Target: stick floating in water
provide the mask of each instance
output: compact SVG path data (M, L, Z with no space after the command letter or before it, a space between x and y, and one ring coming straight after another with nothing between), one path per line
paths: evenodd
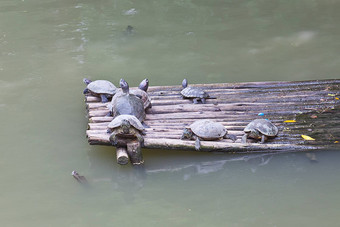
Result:
M72 171L71 175L80 183L87 183L87 181L85 177L80 175L79 174L78 172L74 170L75 171Z

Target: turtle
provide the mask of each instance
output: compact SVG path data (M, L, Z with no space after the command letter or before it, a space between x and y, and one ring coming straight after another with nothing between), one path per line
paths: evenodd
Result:
M242 143L246 143L247 138L260 139L261 139L260 143L264 143L268 138L269 137L273 137L277 136L278 132L278 128L268 120L264 119L256 119L252 121L245 127L244 131L245 135L242 138Z
M151 99L147 93L147 88L148 90L149 83L148 79L145 79L140 83L138 88L129 89L130 94L134 94L135 95L143 101L144 107L145 110L152 107L151 100ZM116 93L116 94L120 94L122 93L122 89L118 89Z
M140 121L134 116L132 115L123 114L116 117L109 123L108 127L107 132L111 134L109 138L112 144L112 145L116 146L117 144L117 136L125 138L137 138L141 145L142 147L144 140L142 135L145 135L144 131L144 127Z
M192 87L188 86L187 78L182 81L182 85L183 89L181 90L181 94L183 98L185 98L192 99L194 104L198 104L198 101L200 101L204 104L206 103L206 99L210 98L211 99L215 99L215 97L211 97L208 93L201 89L202 88Z
M122 91L115 95L107 106L109 110L109 114L107 115L115 117L124 114L133 115L141 122L143 122L145 118L145 111L143 101L135 95L130 93L129 90L129 86L127 82L123 79L121 79L120 82L120 86Z
M131 93L135 95L143 101L144 107L145 110L152 107L151 100L148 94L147 95L147 90L149 85L149 81L148 79L144 79L139 85L140 86L136 89L131 89Z
M227 138L232 140L234 143L236 140L236 136L234 135L228 135L227 129L220 123L212 121L207 119L202 119L204 120L198 120L193 123L187 127L184 128L183 133L181 139L183 139L196 140L195 145L195 149L198 150L200 149L200 140L218 140L223 138Z
M108 99L114 96L116 92L117 89L116 86L109 81L105 80L98 80L92 81L84 77L83 82L88 86L84 89L83 93L85 94L90 93L96 96L100 96L101 98L101 102L104 103L108 102Z

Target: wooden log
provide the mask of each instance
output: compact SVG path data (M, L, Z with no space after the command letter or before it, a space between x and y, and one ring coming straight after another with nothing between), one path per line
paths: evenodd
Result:
M142 157L141 147L139 141L135 140L132 141L127 143L127 152L129 156L130 160L133 165L139 165L144 163L143 156Z
M124 165L128 164L129 160L128 154L126 148L122 147L117 147L116 149L117 163L121 165Z

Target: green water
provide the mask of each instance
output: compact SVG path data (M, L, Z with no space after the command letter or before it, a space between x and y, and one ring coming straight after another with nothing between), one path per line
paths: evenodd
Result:
M0 226L223 226L338 226L340 221L340 153L335 151L316 151L318 163L311 163L303 153L289 153L272 156L244 156L177 151L143 150L146 163L143 169L117 166L112 148L88 145L85 135L87 121L82 91L84 87L81 79L85 76L95 79L107 79L117 84L122 76L133 86L148 76L152 85L179 85L185 76L192 83L206 83L281 80L299 80L339 78L340 66L340 0L324 0L280 1L276 0L242 1L178 1L60 0L0 0L0 136L1 140L0 177ZM89 186L80 185L70 175L73 169L88 177ZM135 28L131 35L124 31L129 24Z

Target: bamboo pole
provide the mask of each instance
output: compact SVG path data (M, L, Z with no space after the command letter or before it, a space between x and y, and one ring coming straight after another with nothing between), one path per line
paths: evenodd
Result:
M129 159L128 154L126 148L122 147L117 147L116 149L117 163L121 165L125 165L128 164Z
M144 163L143 156L142 157L141 147L139 141L135 140L134 141L128 142L127 145L127 152L131 161L132 164L135 165L139 165Z

